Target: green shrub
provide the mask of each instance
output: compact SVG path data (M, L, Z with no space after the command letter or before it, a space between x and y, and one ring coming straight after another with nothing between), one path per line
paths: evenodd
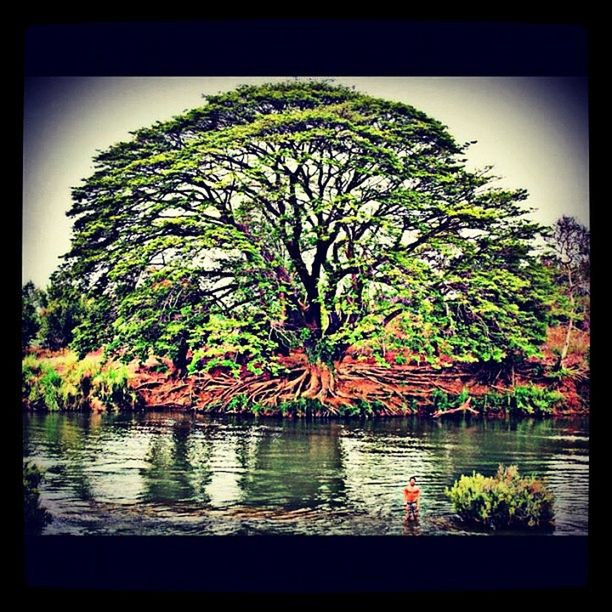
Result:
M127 406L133 406L136 400L135 393L128 387L129 373L127 366L120 364L109 365L105 368L100 370L92 380L91 389L91 394L106 406L122 407Z
M407 407L412 413L418 413L419 407L419 403L417 399L413 397L414 398L410 398Z
M478 473L468 476L463 475L449 488L444 489L456 511L464 521L491 529L534 528L549 528L554 526L554 497L541 480L533 476L520 477L516 466L505 467L500 465L495 477L486 477Z
M431 394L431 401L434 407L438 410L445 411L452 407L453 405L448 393L438 388L434 388Z
M45 508L40 505L40 499L39 486L45 476L36 465L26 461L23 466L24 507L24 525L26 533L33 535L37 535L41 533L45 525L49 524L52 520L51 516Z
M246 394L241 393L233 397L230 401L227 406L227 410L231 412L243 412L248 410L250 403Z
M514 388L511 397L511 410L517 413L527 414L531 415L538 414L548 414L552 413L556 405L562 402L564 398L560 392L538 387L534 385L518 386Z
M430 400L436 410L444 411L460 407L470 396L469 392L466 388L462 389L461 393L457 395L450 394L438 388L434 388L431 394L431 398Z
M241 366L232 359L225 358L219 357L214 357L205 363L205 371L209 372L216 368L228 369L231 375L237 378L240 374ZM188 372L192 373L196 370L188 368Z

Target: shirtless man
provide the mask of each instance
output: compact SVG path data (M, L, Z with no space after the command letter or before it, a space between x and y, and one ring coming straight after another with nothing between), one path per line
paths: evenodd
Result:
M419 511L420 489L416 484L416 479L414 476L409 479L409 484L403 489L404 497L406 504L406 508L408 515L408 519L417 520Z

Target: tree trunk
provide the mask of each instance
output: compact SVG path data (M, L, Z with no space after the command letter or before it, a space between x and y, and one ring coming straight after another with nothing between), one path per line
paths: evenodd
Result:
M311 331L312 331L315 338L320 339L322 335L321 306L318 301L310 301L304 313L306 324Z
M563 366L563 363L567 355L569 348L573 326L575 305L573 280L571 267L568 266L567 273L570 308L569 319L564 343L556 365L556 370L561 370Z
M187 343L184 337L182 337L179 343L178 349L175 355L172 360L174 370L173 375L172 373L173 378L184 378L187 372L187 368L188 362L187 356L188 348Z
M563 346L560 354L556 364L556 369L561 370L563 366L564 361L567 356L571 339L571 333L573 329L573 319L570 318L567 328L566 334Z

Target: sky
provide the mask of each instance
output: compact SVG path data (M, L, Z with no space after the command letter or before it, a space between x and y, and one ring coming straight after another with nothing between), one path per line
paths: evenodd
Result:
M458 142L478 141L467 150L468 167L474 169L492 165L500 186L527 189L530 195L525 205L537 209L533 216L541 223L550 224L562 215L574 216L585 225L589 226L589 169L587 80L582 78L545 77L326 77L371 95L410 104L446 125ZM202 95L233 89L240 84L282 81L287 77L34 77L26 79L24 95L23 170L23 239L22 280L44 287L70 246L71 222L65 215L71 204L71 189L94 172L92 160L96 153L130 137L130 132L170 118L203 104Z

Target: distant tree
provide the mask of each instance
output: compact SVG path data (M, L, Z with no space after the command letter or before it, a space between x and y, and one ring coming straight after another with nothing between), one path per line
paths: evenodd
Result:
M534 354L545 333L547 277L530 248L541 227L524 218L526 191L495 188L489 171L469 172L462 156L468 145L458 145L442 124L408 105L377 99L326 82L294 82L243 88L209 97L205 105L170 121L135 132L134 138L97 155L95 173L73 192L74 235L67 265L88 300L105 304L98 319L87 316L77 332L110 339L111 346L128 356L169 355L180 370L185 368L189 348L193 351L192 365L231 353L238 362L269 368L279 353L304 348L313 364L339 361L350 346L363 341L392 342L398 339L433 363L445 355L464 361L501 361L511 355ZM392 320L402 333L391 332Z
M51 276L50 283L41 302L39 338L41 345L52 350L56 350L67 347L72 342L75 327L79 324L84 314L83 298L79 291L66 275L65 269L61 268Z
M563 216L555 222L549 242L550 247L549 258L556 271L557 286L559 291L555 314L566 323L567 327L564 343L558 358L556 367L561 370L569 349L572 332L578 322L582 321L588 323L588 310L590 291L590 231L573 217Z
M40 313L41 302L43 298L43 292L35 287L32 281L28 281L22 288L22 332L21 336L22 340L22 350L25 351L33 342L39 332L41 324Z

